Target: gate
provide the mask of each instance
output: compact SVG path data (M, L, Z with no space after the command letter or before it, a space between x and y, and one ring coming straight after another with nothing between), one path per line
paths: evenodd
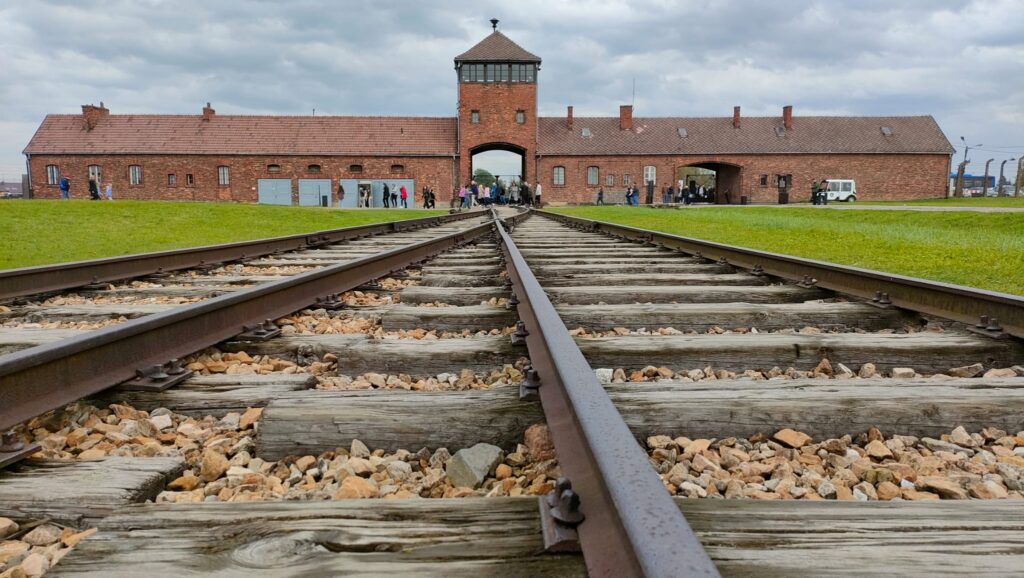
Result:
M332 183L332 179L298 179L299 206L323 206L327 207L332 206L332 193L331 189Z
M290 179L258 179L258 202L261 204L284 205L292 205L292 187Z

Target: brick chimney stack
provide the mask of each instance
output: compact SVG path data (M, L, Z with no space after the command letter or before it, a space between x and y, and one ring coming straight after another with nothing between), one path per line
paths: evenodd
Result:
M101 118L109 115L109 111L101 101L99 106L91 105L82 105L82 110L84 125L87 131L91 131L99 122Z
M792 106L788 105L783 107L783 116L784 128L788 131L792 130L793 125Z
M567 106L567 127L571 130L573 127L573 106Z
M203 121L206 122L210 121L215 115L215 110L211 106L210 102L207 102L205 107L203 109Z
M739 129L741 126L741 106L734 106L733 117L732 123L735 129Z
M632 109L633 109L632 105L621 105L619 118L620 122L620 130L632 130L633 126Z

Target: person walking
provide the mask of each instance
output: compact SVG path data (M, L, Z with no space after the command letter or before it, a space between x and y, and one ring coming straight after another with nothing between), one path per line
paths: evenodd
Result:
M604 205L604 194L603 187L599 187L599 189L597 195L596 206L600 206Z
M110 201L111 200L113 199L112 192L112 185L109 183L105 185L105 192L106 200Z
M698 187L697 194L698 199L702 201L706 201L706 189L704 185L703 184Z
M827 179L822 179L819 188L819 204L824 205L828 205L828 193L829 183Z
M671 192L672 192L671 188L666 184L668 183L663 183L662 196L662 204L668 205L672 202Z
M400 193L401 203L403 208L408 209L408 194L407 189L403 184L400 188Z
M97 182L95 178L90 178L88 184L88 188L90 200L100 200L99 187Z
M819 205L819 197L820 187L819 182L815 180L811 184L811 199L812 205Z
M541 198L542 190L542 186L540 182L535 185L534 192L535 198L534 203L538 208L542 207L542 202Z
M384 182L383 189L383 196L382 194L383 206L385 208L390 208L390 189L388 184Z
M59 185L60 194L62 200L70 200L70 191L71 185L70 180L67 176L60 178Z
M468 194L467 187L464 185L459 188L458 192L459 204L459 209L465 208L469 208L468 201Z
M345 190L343 185L339 179L339 181L337 192L337 201L339 208L342 204L344 199L345 194Z
M510 187L510 204L516 205L520 204L520 186L518 181L514 181Z
M392 208L398 208L398 188L394 184L391 188L391 204Z

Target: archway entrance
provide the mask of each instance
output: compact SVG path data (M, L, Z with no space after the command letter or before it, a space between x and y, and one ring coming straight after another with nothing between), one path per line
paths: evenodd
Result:
M478 176L500 180L505 187L509 185L514 181L521 181L526 173L526 160L525 149L509 143L490 143L470 149L470 174L464 178L482 181Z
M720 204L739 204L741 193L741 167L721 162L701 162L679 167L676 170L676 186L684 186L690 188L691 192L699 192L701 186L704 186L704 196L695 201Z

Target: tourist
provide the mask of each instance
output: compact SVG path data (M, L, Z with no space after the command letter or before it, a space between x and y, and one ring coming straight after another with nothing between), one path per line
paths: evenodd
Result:
M459 209L468 208L468 194L467 187L464 185L459 188L458 192L459 204Z
M108 201L113 199L112 192L112 185L109 183L105 185L105 192L106 198Z
M672 188L665 183L663 183L662 196L662 203L667 205L672 202Z
M646 185L646 205L652 205L654 201L654 190L655 184L653 179L648 179Z
M383 206L385 208L390 208L390 189L388 184L384 182L383 187L383 196L382 194Z
M344 187L340 179L339 182L337 192L337 203L339 207L342 205L344 199L345 193Z
M827 179L822 179L819 188L819 204L824 205L828 205L828 190L829 184Z
M818 181L814 180L811 185L811 199L812 205L819 205L819 196L820 186Z
M520 204L520 189L519 182L515 179L510 187L510 204Z
M490 205L491 199L491 186L487 185L483 185L480 189L480 204L486 207Z
M88 184L88 189L90 197L90 200L100 200L99 187L97 182L95 178L90 178Z
M697 192L697 196L701 201L705 201L706 199L706 190L704 185L703 184L698 187Z
M540 182L538 182L535 187L534 191L535 199L535 204L538 208L542 206L541 196L542 192L542 187Z
M533 199L532 192L529 185L528 181L523 180L523 183L521 193L523 200L525 206L531 206L533 203Z
M67 176L60 178L59 185L61 199L66 200L70 200L70 191L71 185L70 180Z
M400 193L401 203L403 208L408 209L408 195L406 187L403 184L400 188Z
M398 208L398 190L396 185L391 186L391 204L392 208Z
M600 187L598 191L597 196L596 205L599 206L604 205L604 194L603 187Z

